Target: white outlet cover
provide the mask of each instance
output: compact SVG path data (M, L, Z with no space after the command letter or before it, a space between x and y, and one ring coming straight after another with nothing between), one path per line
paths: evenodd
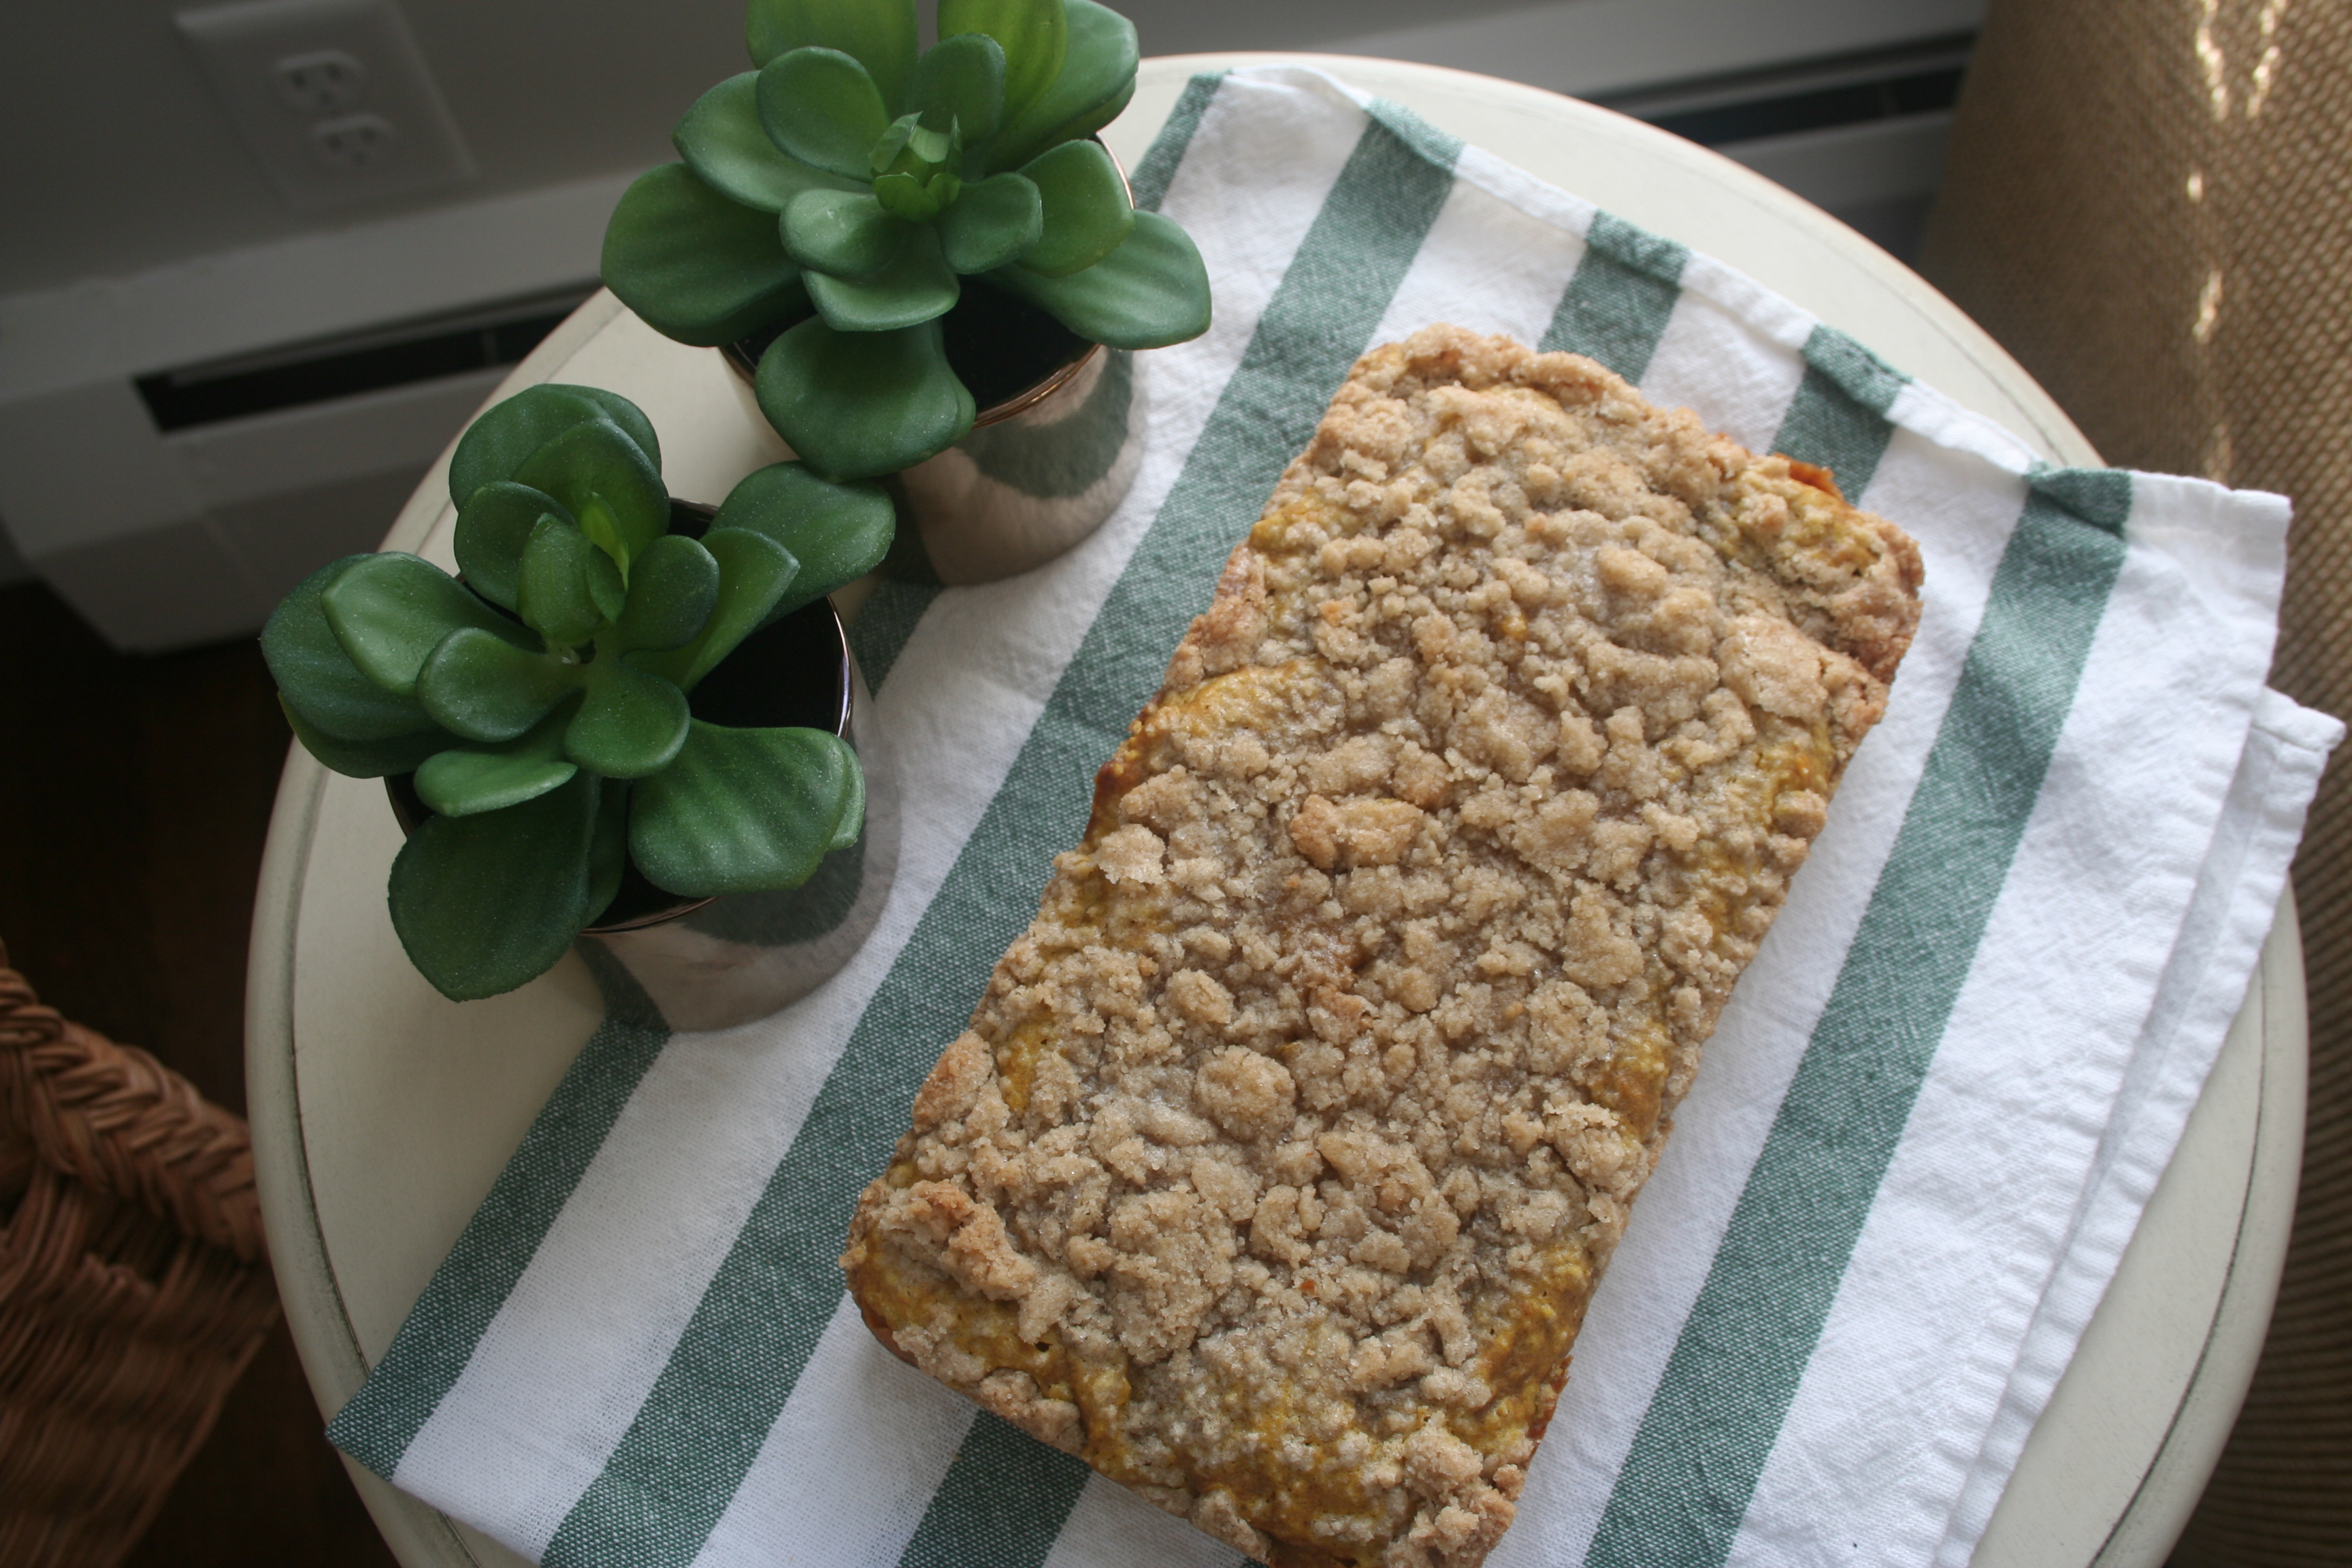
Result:
M309 130L314 156L333 171L343 174L355 174L372 170L398 156L400 139L395 127L378 113L362 112L319 121Z
M281 100L296 110L320 114L347 114L356 108L366 87L366 68L353 57L340 48L287 55L274 62L273 74Z
M395 0L241 0L174 14L174 22L192 57L249 150L289 207L303 212L329 211L465 183L475 177L476 166ZM359 68L349 95L331 110L305 106L287 87L288 75L331 56L344 57ZM328 151L348 145L348 123L369 121L371 157L338 156Z

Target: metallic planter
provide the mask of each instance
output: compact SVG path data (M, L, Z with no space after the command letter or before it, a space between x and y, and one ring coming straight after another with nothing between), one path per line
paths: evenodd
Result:
M981 411L962 442L887 479L898 490L901 525L912 522L931 570L942 583L960 584L993 581L1033 569L1082 542L1106 521L1134 482L1142 457L1147 406L1131 353L1083 342L1047 376ZM729 365L749 384L767 338L740 340L721 349Z
M851 961L877 922L897 865L900 819L894 774L872 722L872 702L829 600L821 600L749 639L729 661L761 653L752 644L803 617L820 615L838 653L837 716L830 727L856 751L866 781L866 814L859 840L825 857L808 881L795 889L679 901L632 917L615 900L614 915L583 932L583 942L602 949L645 991L674 1030L719 1029L763 1017L816 989ZM778 674L781 680L807 679L804 667Z
M982 412L966 439L897 477L905 499L902 521L913 521L932 569L948 584L992 581L1031 570L1076 545L1099 527L1133 485L1142 458L1146 409L1131 352L1088 344L1083 355L1033 392Z

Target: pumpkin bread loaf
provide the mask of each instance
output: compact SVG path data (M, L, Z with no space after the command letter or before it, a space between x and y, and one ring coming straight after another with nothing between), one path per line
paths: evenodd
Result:
M864 1194L843 1265L869 1324L891 1349L996 1413L1244 1552L1283 1567L1473 1568L1509 1523L1588 1301L1727 996L1780 906L1846 763L1878 716L1918 616L1919 556L1907 536L1843 501L1826 473L1709 435L1689 411L1658 409L1592 361L1435 326L1360 361L1174 654L1163 686L1100 774L1084 841L1058 858L1036 920L999 963L969 1030L944 1049L887 1171Z

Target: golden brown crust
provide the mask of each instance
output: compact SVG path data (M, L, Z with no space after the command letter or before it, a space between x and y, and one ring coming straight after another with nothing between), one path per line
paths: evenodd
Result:
M1438 327L1361 360L1172 658L1165 684L1097 779L1092 823L917 1099L912 1129L861 1203L844 1264L869 1324L899 1354L1255 1558L1297 1567L1473 1568L1507 1525L1588 1300L1736 977L1754 952L1916 625L1919 557L1899 530L1843 504L1828 475L1708 436L1687 411L1658 411L1592 362Z

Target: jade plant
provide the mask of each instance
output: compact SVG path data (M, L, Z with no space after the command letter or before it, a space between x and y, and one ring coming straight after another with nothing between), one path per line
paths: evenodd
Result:
M790 461L756 470L733 489L700 540L673 532L655 432L637 407L608 391L546 384L495 405L465 433L449 464L458 577L406 552L352 555L319 570L289 595L266 626L261 644L295 735L325 766L357 778L405 774L428 812L394 859L388 893L393 924L415 966L444 994L461 1000L505 992L545 971L614 898L626 862L680 900L796 887L862 830L865 784L855 754L840 738L813 728L729 728L694 716L695 687L750 635L877 564L892 537L892 507L877 486L835 484Z
M784 328L761 356L754 387L761 409L803 459L835 478L871 477L909 467L961 439L974 423L974 396L949 361L941 323L973 277L1042 310L1081 339L1127 350L1163 346L1200 335L1210 322L1209 283L1196 247L1172 220L1134 208L1118 167L1092 134L1118 114L1134 91L1139 50L1133 26L1093 0L940 0L936 45L919 51L914 0L751 0L747 41L756 69L719 83L689 109L673 136L683 161L651 170L625 192L606 229L602 271L613 291L658 331L691 345L726 344Z

